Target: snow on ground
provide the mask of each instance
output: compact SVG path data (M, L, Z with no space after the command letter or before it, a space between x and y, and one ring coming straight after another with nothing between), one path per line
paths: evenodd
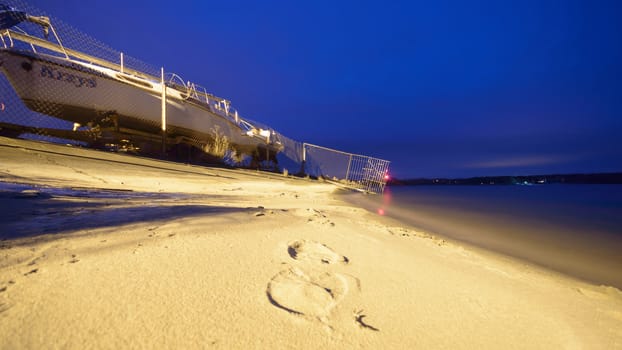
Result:
M554 348L583 349L622 348L622 293L615 288L591 285L518 261L451 243L398 222L390 221L340 201L333 193L338 190L334 185L261 172L199 167L51 144L0 138L0 348L322 348Z

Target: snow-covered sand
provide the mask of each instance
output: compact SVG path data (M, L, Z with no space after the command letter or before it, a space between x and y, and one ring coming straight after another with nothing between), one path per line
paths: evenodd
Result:
M612 287L592 285L518 261L439 239L432 235L348 205L332 194L339 189L330 184L257 172L198 167L63 146L0 138L0 349L45 348L383 348L479 348L606 349L622 348L622 292Z

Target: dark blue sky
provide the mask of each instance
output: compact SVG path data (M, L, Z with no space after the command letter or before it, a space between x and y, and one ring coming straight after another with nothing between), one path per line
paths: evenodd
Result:
M243 116L268 124L290 138L392 161L392 174L398 177L457 177L483 175L622 171L622 1L561 1L533 0L511 1L267 1L97 1L86 6L84 0L35 0L27 2L118 50L204 86L214 94L230 99Z

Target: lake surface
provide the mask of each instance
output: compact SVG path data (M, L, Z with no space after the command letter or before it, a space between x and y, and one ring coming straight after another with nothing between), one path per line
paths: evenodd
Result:
M559 185L510 186L414 186L388 187L383 195L345 195L347 200L374 212L397 219L408 224L456 241L461 241L517 258L523 259L542 266L596 283L613 286L622 289L622 185Z

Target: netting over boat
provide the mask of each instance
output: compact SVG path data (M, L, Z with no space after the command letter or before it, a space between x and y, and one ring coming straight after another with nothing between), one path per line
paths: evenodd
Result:
M19 62L19 66L23 71L36 70L41 79L34 80L23 74L7 74L11 64L8 52L3 52L2 61L4 75L0 79L0 123L4 134L54 142L86 145L98 138L101 125L89 124L92 118L83 111L53 101L58 100L78 102L83 96L75 93L78 89L94 89L96 83L87 72L83 74L62 70L51 60L39 65L28 58ZM14 11L8 18L27 19L13 25L8 25L6 16L0 22L0 43L0 47L13 49L17 52L24 52L62 58L69 57L74 50L108 62L119 63L121 52L113 49L57 18L50 17L46 12L20 0L2 0L3 10ZM130 56L123 56L124 65L151 75L158 75L158 69ZM100 90L100 100L112 99L108 91ZM103 121L107 118L106 111L102 111L98 119ZM64 82L68 89L58 89L58 81ZM73 115L77 121L71 120L66 115ZM28 128L18 128L24 125Z
M380 193L384 187L388 162L370 157L351 154L303 143L287 137L266 124L246 118L228 100L216 96L200 85L186 81L174 74L118 51L22 0L5 0L0 6L0 125L0 135L64 143L109 150L134 152L149 155L160 154L181 161L192 161L218 158L234 166L262 167L280 171L286 169L293 174L302 174L338 180L348 186Z
M59 18L53 17L43 9L36 8L21 0L2 0L1 3L16 10L24 12L33 16L45 16L49 18L52 26L48 32L46 37L45 32L39 24L25 21L12 28L17 32L24 32L29 34L51 42L59 43L57 38L64 47L86 53L110 62L120 64L121 56L121 51L116 50L79 30ZM144 62L139 59L129 56L123 55L124 66L157 77L160 75L160 68ZM23 43L19 44L15 44L28 48L28 45ZM57 32L58 38L53 33L52 28Z

